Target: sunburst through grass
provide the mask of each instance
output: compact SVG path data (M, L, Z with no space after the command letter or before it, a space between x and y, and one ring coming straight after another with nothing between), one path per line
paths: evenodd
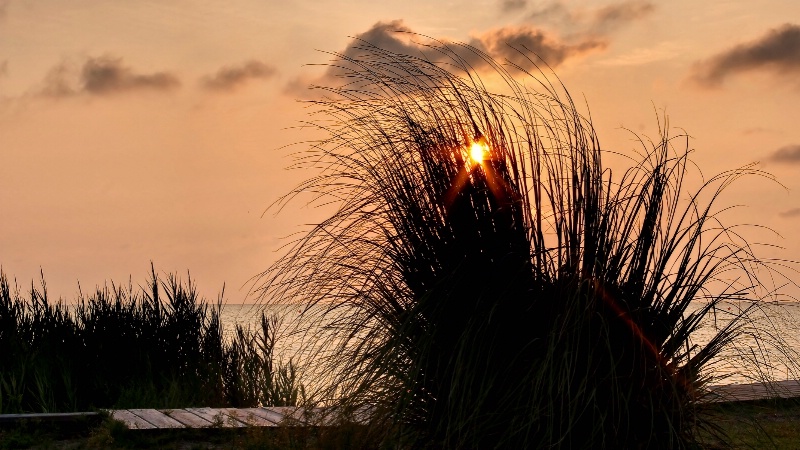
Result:
M314 398L343 408L370 412L374 430L383 430L382 438L414 447L481 448L679 448L691 446L705 425L695 411L711 376L702 369L736 335L735 319L703 347L692 346L690 336L702 317L723 300L758 299L758 271L771 266L756 258L747 242L720 222L714 203L724 188L744 175L765 175L751 165L713 177L694 193L684 187L689 165L686 136L671 136L665 119L657 141L641 140L636 162L618 178L602 166L600 145L590 120L580 114L565 89L542 73L528 73L513 64L501 65L469 45L430 45L438 61L391 52L363 42L359 52L339 56L335 64L348 85L324 88L325 97L311 102L323 119L311 123L330 135L301 154L301 166L322 169L283 200L311 191L339 205L335 213L293 244L286 255L259 278L261 299L275 306L288 303L304 305L295 327L303 334L307 360L312 361L305 376L328 380ZM489 91L468 61L476 61L504 86ZM707 301L698 311L688 314L687 307L693 300ZM520 50L527 66L535 66L534 57Z

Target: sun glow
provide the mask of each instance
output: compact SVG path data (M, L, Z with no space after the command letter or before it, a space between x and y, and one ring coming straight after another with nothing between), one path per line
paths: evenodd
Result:
M488 148L486 144L481 142L474 142L470 148L470 157L474 163L479 164L483 163L487 159L488 155Z

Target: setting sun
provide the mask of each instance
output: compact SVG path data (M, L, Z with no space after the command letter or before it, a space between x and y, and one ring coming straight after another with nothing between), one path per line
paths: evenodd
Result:
M486 160L488 155L488 149L486 144L479 142L474 142L470 148L470 157L474 162L479 164Z

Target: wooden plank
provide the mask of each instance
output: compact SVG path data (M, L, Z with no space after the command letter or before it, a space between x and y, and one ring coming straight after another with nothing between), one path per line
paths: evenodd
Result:
M306 420L303 409L298 407L270 407L266 408L281 415L284 417L283 421L289 422L287 425L291 424L291 422L305 424Z
M284 418L285 417L281 414L268 408L260 407L262 408L247 408L243 409L247 414L251 414L261 417L275 425L281 424Z
M10 422L30 420L51 421L69 421L80 420L86 418L92 418L100 416L98 412L73 412L71 413L41 413L19 414L4 414L0 415L0 422Z
M127 410L112 410L109 411L112 418L125 424L130 429L155 429L157 427Z
M213 426L211 422L191 412L181 409L175 409L173 410L161 410L161 411L184 425L188 428L204 428Z
M220 408L220 410L230 417L231 417L250 426L257 426L262 427L267 426L271 427L277 424L264 415L257 412L257 408Z
M186 408L186 411L193 413L212 423L212 427L232 428L248 426L246 424L228 416L225 412L215 408Z
M183 424L163 413L154 409L129 409L128 411L152 424L157 428L162 429L185 428Z

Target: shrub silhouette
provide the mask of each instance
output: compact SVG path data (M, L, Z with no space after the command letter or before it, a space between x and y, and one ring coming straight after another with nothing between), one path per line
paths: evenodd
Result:
M4 272L0 269L0 413L87 411L96 408L180 408L192 406L275 406L294 405L302 395L302 387L297 380L293 363L284 364L273 356L278 323L261 313L261 329L251 330L237 324L232 337L225 340L221 321L222 297L214 304L197 294L191 279L184 283L173 274L161 281L152 267L152 278L138 290L131 285L99 288L88 295L81 294L74 305L49 300L43 276L41 290L32 285L27 298L10 284Z
M602 150L590 120L580 114L565 88L541 71L527 72L524 67L537 67L534 55L519 51L520 64L500 64L470 45L432 43L423 57L398 54L363 42L358 51L338 55L334 66L348 84L321 88L325 96L311 101L322 118L309 122L328 134L299 155L299 166L323 169L279 201L279 205L307 191L337 206L336 212L291 245L286 255L260 277L260 296L273 305L302 302L304 306L297 323L314 364L308 371L334 380L317 398L345 408L366 410L384 438L414 447L483 448L679 448L691 447L708 424L696 413L710 377L702 368L736 336L736 319L700 348L691 345L690 336L702 317L723 300L757 299L758 271L770 265L756 258L745 240L720 222L714 204L724 188L743 175L765 175L751 165L716 176L691 193L685 186L689 162L686 135L671 136L665 118L657 141L642 140L633 165L617 179L601 163ZM481 161L470 158L473 144L487 152ZM696 299L706 302L692 314L686 308ZM478 75L494 80L491 92Z

